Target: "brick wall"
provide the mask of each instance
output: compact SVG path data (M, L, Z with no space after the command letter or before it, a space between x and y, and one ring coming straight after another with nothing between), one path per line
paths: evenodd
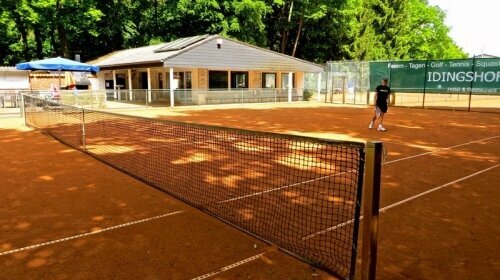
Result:
M198 68L198 88L201 89L208 89L208 69L204 69L200 68L199 70Z
M261 88L262 86L262 72L258 71L251 71L249 74L250 77L248 78L250 79L249 84L249 88Z

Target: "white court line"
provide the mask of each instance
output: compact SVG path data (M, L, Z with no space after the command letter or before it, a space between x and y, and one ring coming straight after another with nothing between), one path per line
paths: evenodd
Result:
M214 271L192 279L193 280L199 280L206 279L220 273L234 268L239 266L257 259L263 256L264 254L265 253L260 253L262 254L259 254L232 264L219 269L219 270Z
M383 212L389 209L405 203L420 197L438 190L451 185L465 180L483 173L493 169L499 166L500 166L500 164L496 164L496 165L490 167L479 171L456 180L447 183L429 190L423 192L405 199L395 203L389 205L379 209L379 212Z
M447 150L463 146L492 139L500 137L500 135L496 135L496 136L486 138L469 142L464 143L453 146L442 148L438 148L435 150L419 154L402 158L393 160L391 161L385 162L385 165L388 164L400 161L414 158L430 154L445 150Z
M110 227L89 232L60 239L54 240L33 245L20 248L2 252L0 252L0 256L11 254L23 251L37 248L49 245L67 241L96 234L116 229L137 224L170 216L182 213L184 211L178 211L143 219L131 222Z
M225 200L217 202L217 204L230 202L243 199L250 197L268 193L299 185L316 181L343 174L355 171L355 169L351 169L351 170L333 174L313 179L292 184L271 189L246 195ZM500 137L500 134L495 136L486 138L465 143L460 144L453 146L443 148L439 148L435 150L423 153L402 158L386 162L383 164L385 165L397 162L414 158L434 153L445 150L447 150L463 146L496 138Z
M304 181L284 186L267 190L246 195L217 202L218 204L221 203L225 203L246 198L263 194L280 190L286 188L292 187L298 185L312 182L316 181L335 176L355 171L353 170L347 171L342 172L331 175L324 176L317 178Z
M385 212L387 210L400 205L416 199L423 196L441 189L451 185L465 180L491 170L500 166L500 163L495 165L487 168L466 176L439 186L428 190L418 194L405 199L394 203L379 209L379 213ZM314 237L345 226L354 222L354 218L350 220L337 225L317 232L302 238L302 240L306 240L310 239ZM363 219L363 216L360 216L360 220Z

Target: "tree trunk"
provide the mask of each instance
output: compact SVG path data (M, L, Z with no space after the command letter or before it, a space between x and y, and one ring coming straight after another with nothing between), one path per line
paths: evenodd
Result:
M286 54L286 48L288 40L290 28L290 26L293 10L294 3L293 0L292 0L290 6L287 23L284 31L283 32L280 52L284 54L285 52Z
M34 31L36 46L36 57L39 59L43 59L43 43L42 36L40 28L41 27L37 24L35 24L34 27Z
M298 27L296 38L293 49L292 54L292 56L295 56L298 44L301 34L304 21L303 16L303 14L301 14Z
M60 53L63 57L68 58L70 57L69 51L68 42L66 34L66 31L62 22L61 21L61 15L60 17L61 9L60 0L57 0L56 5L56 22L58 35L61 46Z
M26 26L23 21L21 16L17 10L16 10L12 12L12 13L18 29L20 34L21 34L21 38L23 45L23 54L24 58L26 61L30 60L29 50L28 41L27 37L28 37Z

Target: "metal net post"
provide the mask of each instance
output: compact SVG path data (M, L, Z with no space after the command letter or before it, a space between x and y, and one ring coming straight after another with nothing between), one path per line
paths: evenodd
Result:
M374 280L376 276L377 244L378 242L378 221L380 198L381 172L381 168L383 147L382 142L375 141L366 143L365 168L363 195L363 221L362 256L361 254L362 262L361 280Z

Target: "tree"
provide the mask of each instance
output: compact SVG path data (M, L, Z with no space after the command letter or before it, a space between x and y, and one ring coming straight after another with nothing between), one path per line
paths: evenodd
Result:
M461 58L465 56L463 52L452 40L449 36L449 29L444 23L445 14L437 7L429 6L425 0L350 0L350 7L357 16L357 24L351 17L350 24L353 29L351 36L352 41L350 55L353 59L366 60L393 59L408 59Z
M0 63L10 65L21 61L52 56L72 57L78 53L85 61L116 50L169 41L182 37L204 34L220 34L286 54L321 63L328 60L351 59L367 60L388 59L424 59L465 57L464 53L449 36L449 29L444 23L445 13L438 8L428 5L426 0L182 0L176 1L152 0L0 0Z

